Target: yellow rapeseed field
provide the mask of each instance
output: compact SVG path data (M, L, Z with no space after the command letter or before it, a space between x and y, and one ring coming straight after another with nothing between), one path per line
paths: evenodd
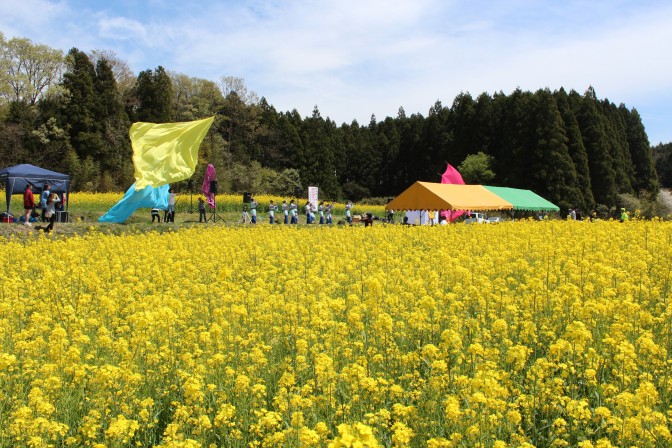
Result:
M672 273L672 223L652 221L610 222L526 222L418 227L375 225L371 227L207 226L116 236L94 230L83 236L4 239L0 248L4 268L0 272L0 446L173 447L608 447L617 446L662 447L672 444L671 427Z

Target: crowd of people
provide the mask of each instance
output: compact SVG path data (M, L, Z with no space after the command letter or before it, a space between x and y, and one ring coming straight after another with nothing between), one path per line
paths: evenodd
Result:
M334 203L319 202L315 207L309 200L303 207L306 224L313 224L319 222L319 224L333 224L333 213ZM298 224L299 220L299 206L294 198L289 201L285 200L279 206L271 199L267 211L270 225L276 223L275 212L282 212L283 224ZM251 195L249 204L244 204L241 219L241 223L257 224L257 211L259 204L255 198ZM352 223L352 218L351 214L352 202L346 203L346 219L348 223Z
M49 184L44 184L39 199L39 203L36 204L34 195L31 185L27 183L23 196L24 208L23 225L33 227L32 223L37 221L37 217L40 216L42 222L48 222L47 226L42 229L47 233L53 230L57 217L57 212L64 211L65 207L65 192L60 198L57 192L52 192ZM41 214L36 213L36 208L41 208Z

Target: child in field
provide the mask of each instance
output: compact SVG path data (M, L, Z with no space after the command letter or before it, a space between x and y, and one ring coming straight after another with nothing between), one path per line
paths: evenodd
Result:
M282 204L282 209L284 217L284 224L288 224L289 220L289 208L286 202L286 200L284 200Z
M200 197L198 199L199 220L199 222L207 222L205 204L204 198Z
M289 207L289 212L291 215L291 224L298 224L298 207L293 198L290 202Z
M256 224L257 220L257 210L258 203L254 197L251 197L250 206L251 225L252 224Z
M333 219L332 214L333 204L328 204L325 208L325 214L326 222L327 224L331 224L333 223Z

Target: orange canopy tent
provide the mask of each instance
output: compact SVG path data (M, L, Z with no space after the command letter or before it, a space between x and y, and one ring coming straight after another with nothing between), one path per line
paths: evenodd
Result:
M474 211L495 210L513 210L513 205L480 185L443 184L417 181L384 207L388 210L470 210Z

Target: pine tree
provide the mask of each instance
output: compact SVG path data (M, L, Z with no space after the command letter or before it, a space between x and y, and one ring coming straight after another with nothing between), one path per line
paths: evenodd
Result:
M455 163L464 160L467 155L478 152L479 146L477 143L476 116L476 103L469 93L460 93L454 100L451 109L451 118L450 127L452 131L451 147L449 153L449 161Z
M555 92L555 97L558 108L564 122L565 132L568 139L567 145L569 154L572 160L576 174L576 181L580 196L578 203L579 207L584 210L590 210L595 207L595 203L592 192L588 158L575 113L570 105L570 96L568 96L564 89ZM582 98L575 91L571 91L571 96L575 101L580 102Z
M62 105L59 124L69 130L70 142L78 157L83 161L88 161L86 165L92 168L85 173L80 173L82 181L92 183L95 189L98 182L100 155L104 153L106 144L102 132L103 126L98 119L100 115L100 106L94 84L96 77L95 69L89 58L85 53L74 48L69 51L67 58L68 68L63 78L62 85L68 92L67 99Z
M172 83L168 75L163 67L159 66L156 70L145 70L139 74L134 91L135 102L133 107L128 113L129 117L134 121L161 123L171 122L173 118L173 94Z
M508 97L503 99L502 112L503 116L500 133L501 137L500 149L496 150L495 170L502 185L518 188L527 188L529 172L527 168L536 140L533 130L529 125L532 116L532 94L517 89Z
M627 137L629 152L634 167L635 175L632 185L638 194L642 190L657 194L659 189L659 185L653 160L652 152L646 132L640 116L636 108L629 111L624 105L620 105L619 110L626 123L627 129Z
M107 173L113 181L113 186L124 188L133 182L133 171L131 146L128 137L128 130L130 126L130 122L124 108L122 96L118 89L112 68L106 59L100 58L96 64L94 86L97 98L97 104L95 118L100 124L100 131L105 142L99 153L94 155L96 159L100 161L103 174Z
M332 137L335 124L330 120L322 118L316 105L311 117L306 119L300 133L303 144L305 164L300 176L307 186L316 186L320 189L322 197L329 197L333 198L340 197L340 189L334 168L334 143Z
M441 174L445 168L445 163L449 154L452 136L449 131L451 110L443 107L440 101L437 101L429 111L429 115L425 120L425 125L423 131L423 143L422 145L425 149L422 162L424 168L419 179L431 182L438 182Z
M616 182L616 174L613 168L613 160L609 150L609 146L606 134L606 130L602 116L598 113L597 102L593 89L589 89L581 100L577 118L583 141L588 157L593 195L597 203L608 206L614 205L618 202Z
M557 108L557 104L550 91L547 89L536 92L533 98L532 104L530 125L534 127L535 139L528 163L529 171L529 187L543 196L547 197L565 210L578 206L581 198L574 166L568 150L568 142L561 114Z
M606 131L606 138L610 149L609 151L612 157L617 189L619 193L626 193L631 194L635 193L631 183L635 181L635 172L628 147L627 132L627 126L622 116L615 105L607 100L598 101L598 109L601 113Z

